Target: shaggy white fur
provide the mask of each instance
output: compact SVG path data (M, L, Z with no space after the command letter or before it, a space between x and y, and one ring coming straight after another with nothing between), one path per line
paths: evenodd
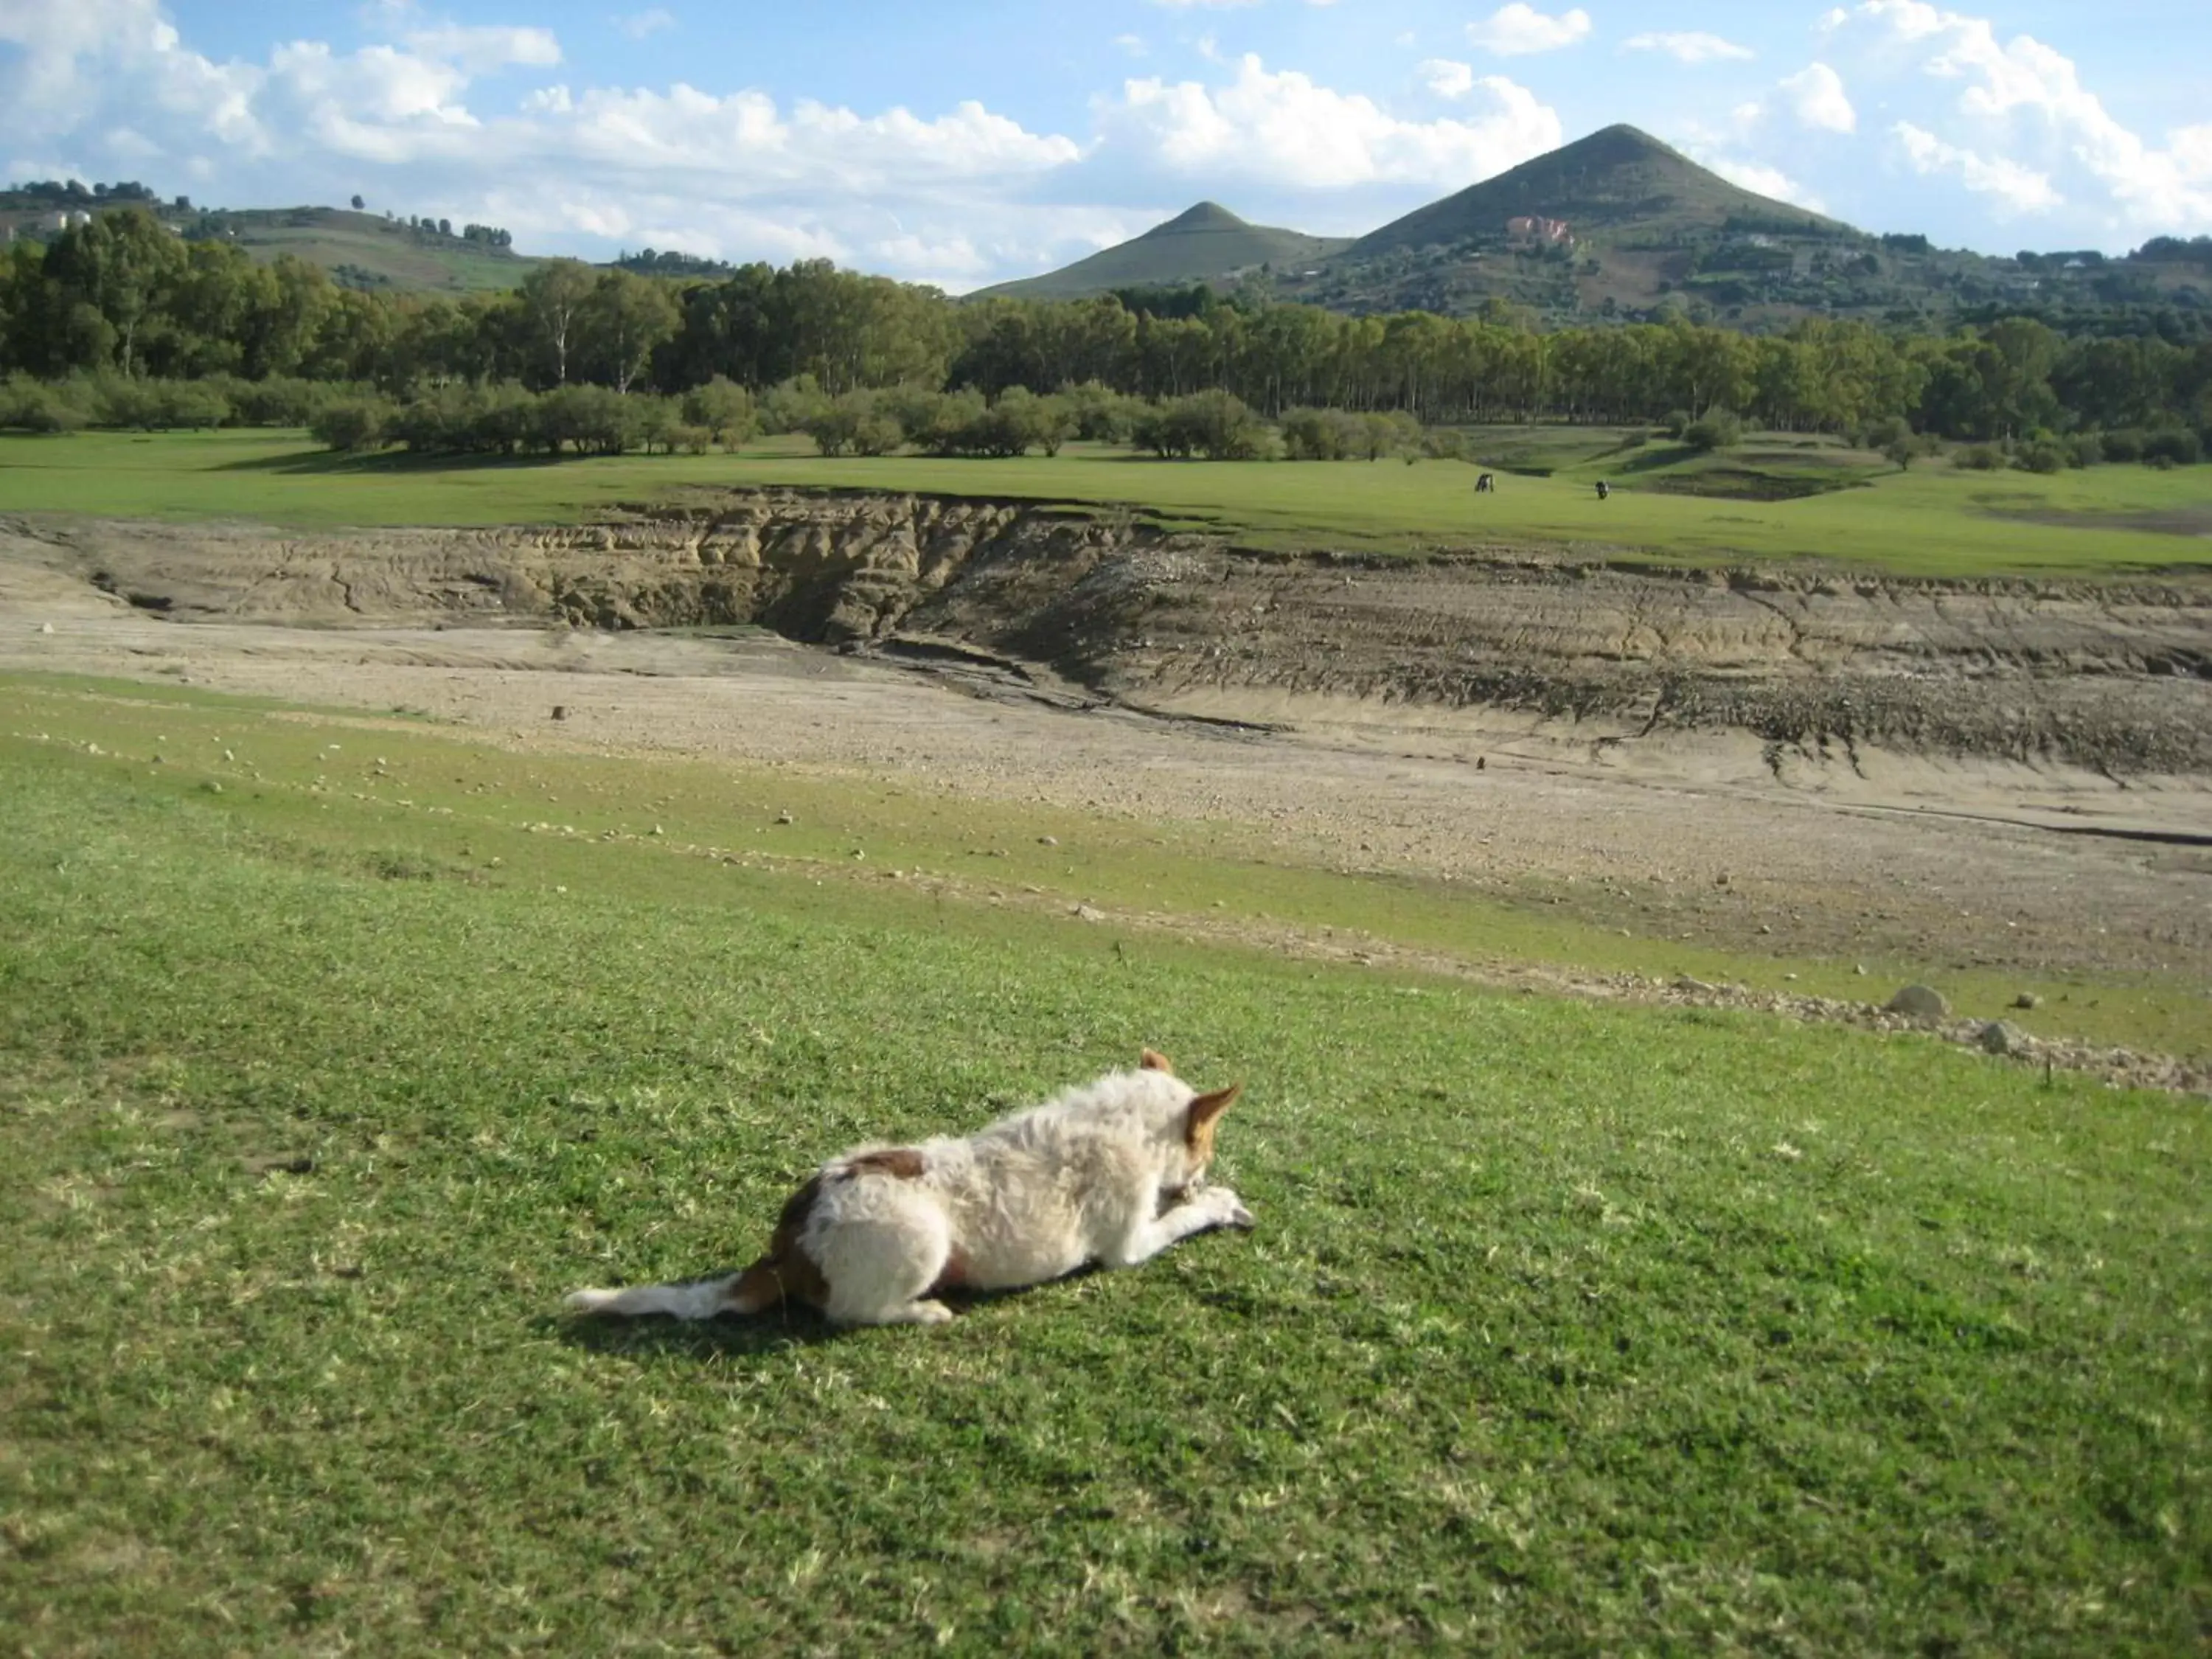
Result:
M1147 1049L1138 1070L1113 1073L963 1138L937 1138L914 1146L859 1148L828 1163L787 1202L766 1255L738 1274L690 1284L575 1291L567 1303L580 1312L706 1318L726 1311L757 1313L788 1297L813 1304L838 1325L945 1322L954 1316L935 1293L948 1289L999 1290L1036 1285L1093 1262L1109 1268L1135 1265L1190 1235L1219 1226L1250 1227L1253 1218L1232 1191L1203 1185L1217 1121L1242 1085L1202 1095L1176 1077L1166 1060Z

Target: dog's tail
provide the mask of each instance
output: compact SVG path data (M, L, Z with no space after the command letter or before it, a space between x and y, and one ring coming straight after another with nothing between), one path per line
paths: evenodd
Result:
M766 1254L742 1272L703 1280L621 1289L586 1289L571 1293L566 1299L568 1307L580 1313L634 1316L662 1313L689 1320L706 1320L725 1313L754 1316L792 1300L818 1310L826 1305L828 1285L805 1248L801 1237L819 1194L821 1177L817 1173L787 1200Z
M614 1289L583 1289L571 1293L564 1299L568 1309L582 1314L632 1316L665 1313L684 1320L707 1320L726 1313L750 1316L766 1311L781 1304L786 1293L783 1277L771 1261L765 1259L740 1272L702 1280Z

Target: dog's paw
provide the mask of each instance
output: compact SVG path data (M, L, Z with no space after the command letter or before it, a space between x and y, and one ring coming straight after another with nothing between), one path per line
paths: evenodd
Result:
M1249 1230L1255 1224L1254 1218L1233 1190L1222 1187L1210 1187L1197 1194L1194 1203L1207 1215L1212 1225Z

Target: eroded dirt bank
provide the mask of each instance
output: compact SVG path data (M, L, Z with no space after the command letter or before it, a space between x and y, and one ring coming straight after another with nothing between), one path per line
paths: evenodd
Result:
M301 538L249 527L173 528L82 521L0 525L0 668L155 678L380 714L416 709L515 747L686 753L1146 820L1234 823L1296 864L1468 886L1607 930L1775 957L1871 961L1927 975L2137 977L2212 997L2212 770L2074 765L2048 749L1976 752L1933 742L2014 709L2053 730L2076 707L2134 733L2111 754L2200 756L2207 609L2198 592L2147 583L2121 595L2053 588L1776 586L1471 559L1403 566L1267 558L1026 508L761 496L719 514L663 515L586 531L381 532ZM1921 722L1893 740L1783 738L1723 715L1851 698L1887 677ZM2095 1061L2112 1076L2200 1079L2201 1043L2192 1061ZM719 635L648 625L761 620L842 653L744 629ZM1464 664L1480 657L1522 678L1486 702ZM1204 915L1153 919L1199 937L1249 924ZM1396 953L1377 945L1253 937L1289 949ZM1643 996L1626 980L1554 988ZM1789 1012L1832 1017L1800 997Z
M0 563L169 618L307 624L552 623L615 630L756 623L799 641L877 648L1054 679L1139 707L1261 720L1325 710L1477 711L1568 725L1592 744L1697 733L1748 734L1775 768L1824 758L1856 769L1862 750L2081 768L2113 776L2212 774L2212 582L2147 580L2117 585L1918 581L1752 571L1684 574L1481 551L1423 559L1267 555L1065 509L967 500L765 491L738 494L714 509L641 513L585 528L389 531L297 537L248 526L0 521Z

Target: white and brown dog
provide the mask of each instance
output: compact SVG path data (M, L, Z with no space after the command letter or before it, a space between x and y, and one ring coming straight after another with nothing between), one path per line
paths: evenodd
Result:
M1164 1057L1146 1049L1138 1070L1113 1073L963 1138L936 1138L916 1146L861 1148L826 1163L786 1204L764 1256L740 1273L692 1283L578 1291L566 1298L571 1309L599 1315L670 1314L686 1320L763 1312L790 1299L816 1308L840 1326L945 1322L954 1315L936 1296L947 1290L994 1291L1035 1285L1092 1263L1116 1268L1142 1262L1182 1239L1218 1226L1250 1227L1253 1219L1232 1190L1203 1185L1218 1118L1241 1091L1241 1085L1202 1095L1176 1077Z

